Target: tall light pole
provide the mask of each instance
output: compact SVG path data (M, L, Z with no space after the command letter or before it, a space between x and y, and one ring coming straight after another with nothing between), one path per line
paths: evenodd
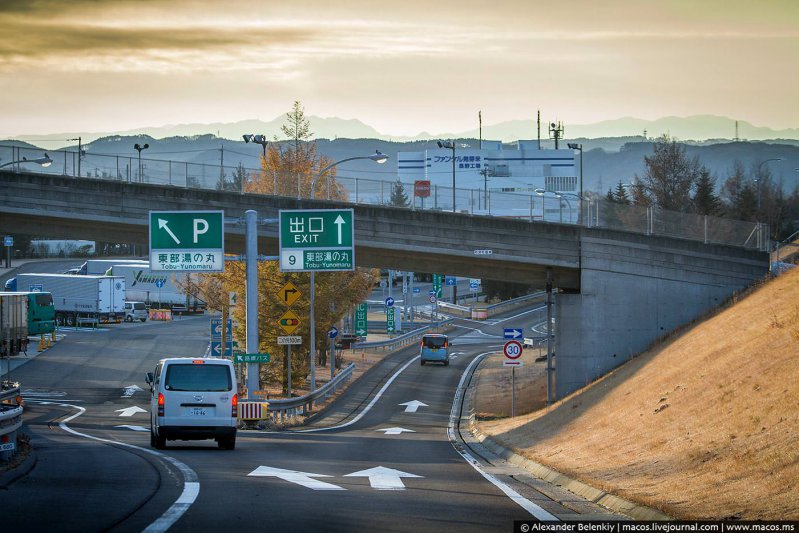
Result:
M451 149L452 153L452 192L453 206L452 208L453 212L456 212L456 168L455 145L454 141L451 140L447 141L437 141L438 148Z
M760 213L761 203L761 184L760 175L763 165L769 162L774 161L782 161L785 159L781 157L779 158L770 158L760 162L758 165L757 170L755 181L757 189L757 201L758 217Z
M77 171L77 177L81 177L81 160L84 154L84 150L82 148L82 137L68 139L66 140L73 141L78 140L78 150ZM65 161L65 167L64 172L66 175L66 158ZM73 163L73 172L74 170L74 160Z
M4 164L0 164L0 168L17 164L26 163L33 163L41 165L43 167L49 167L53 162L46 152L43 157L35 159L28 159L23 156L22 159L12 161Z
M583 148L582 144L574 143L568 143L567 145L569 149L578 150L580 154L580 163L579 186L579 196L582 197L583 195Z
M252 142L261 145L263 150L263 157L264 163L266 160L266 153L268 142L265 135L244 134L242 137L246 144ZM273 173L273 187L272 194L275 195L277 194L276 187L276 173ZM242 194L243 192L244 183L242 181Z
M143 182L142 170L141 155L142 150L148 149L150 144L146 143L141 145L137 143L134 146L138 153L139 183Z
M315 271L312 270L310 274L310 371L311 391L316 391L315 368ZM348 161L369 159L381 164L388 160L388 156L376 150L375 154L367 156L360 156L348 158L335 162L327 166L318 172L311 185L310 198L314 198L316 184L322 176L329 170L338 165ZM331 365L335 363L331 353Z

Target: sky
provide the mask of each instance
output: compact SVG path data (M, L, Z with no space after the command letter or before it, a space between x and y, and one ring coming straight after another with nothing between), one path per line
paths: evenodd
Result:
M720 115L776 129L799 127L799 0L572 0L565 2L530 0L456 0L375 2L362 0L0 0L0 137L78 131L120 131L167 124L229 122L250 119L271 120L288 112L294 101L301 101L307 115L358 119L387 135L409 136L424 132L474 130L480 110L484 125L519 119L534 120L538 109L544 121L584 124L624 117L655 119L667 116Z

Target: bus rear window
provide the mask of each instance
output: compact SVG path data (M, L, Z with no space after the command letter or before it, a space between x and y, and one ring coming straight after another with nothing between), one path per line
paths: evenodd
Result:
M170 364L167 368L164 385L167 390L178 391L219 392L232 390L232 382L228 366L216 364L199 365L191 364Z
M49 292L35 295L35 302L37 306L49 306L53 304L52 296Z

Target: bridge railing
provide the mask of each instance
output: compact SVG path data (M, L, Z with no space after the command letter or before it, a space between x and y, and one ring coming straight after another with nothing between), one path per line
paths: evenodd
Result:
M15 384L6 386L4 382L0 388L0 462L7 461L16 453L17 432L22 425L22 421L23 407L13 400L18 398L20 394L19 386Z
M768 227L763 224L615 203L600 197L580 197L566 193L560 197L493 190L455 188L433 184L428 198L413 197L414 183L400 183L412 203L407 208L460 212L474 215L512 218L534 222L553 222L621 230L652 235L661 235L699 241L769 250ZM244 192L245 185L262 170L229 165L212 165L121 155L93 154L88 152L79 158L76 151L47 151L53 163L45 168L33 162L44 155L43 149L0 144L0 166L16 162L1 169L16 172L30 172L182 187ZM340 190L353 204L391 205L392 192L397 182L337 175L329 184L323 180L316 190L322 199ZM274 189L294 198L303 193L302 187L284 182Z

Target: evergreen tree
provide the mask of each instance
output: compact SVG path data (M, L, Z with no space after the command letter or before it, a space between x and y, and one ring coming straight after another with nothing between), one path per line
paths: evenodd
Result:
M409 199L407 193L406 195L404 184L398 179L393 185L390 198L389 205L400 207L407 207L409 204Z
M652 204L666 210L686 212L691 208L691 201L690 194L700 173L700 166L698 158L689 159L685 152L685 147L669 137L665 135L655 142L653 146L654 153L650 156L644 156L646 171L641 182L647 197L651 200Z
M721 200L715 193L715 179L711 177L709 170L702 168L696 183L696 190L693 199L694 209L696 213L701 215L720 216L723 212L723 205Z

